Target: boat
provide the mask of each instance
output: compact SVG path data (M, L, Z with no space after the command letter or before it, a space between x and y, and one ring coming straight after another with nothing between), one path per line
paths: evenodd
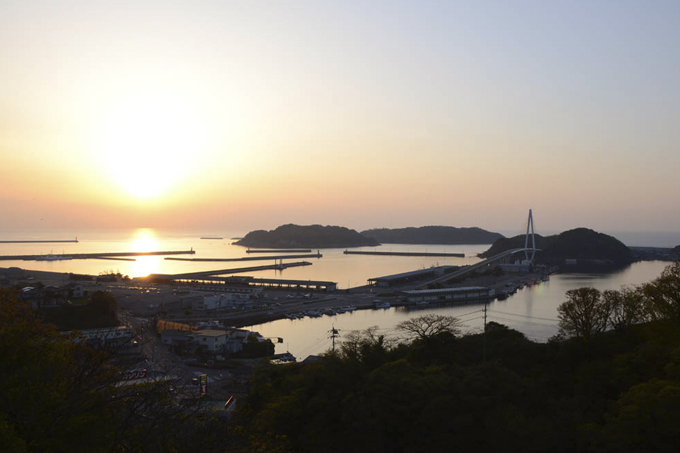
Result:
M390 303L388 302L376 302L375 307L377 309L386 309L390 308Z

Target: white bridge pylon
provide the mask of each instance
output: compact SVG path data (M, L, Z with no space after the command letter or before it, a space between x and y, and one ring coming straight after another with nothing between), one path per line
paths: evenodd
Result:
M536 250L535 238L534 231L534 225L532 211L530 208L527 223L527 227L526 231L524 251L526 260L530 262L533 266ZM531 233L531 248L529 248L529 236ZM531 251L531 257L529 257L529 251Z

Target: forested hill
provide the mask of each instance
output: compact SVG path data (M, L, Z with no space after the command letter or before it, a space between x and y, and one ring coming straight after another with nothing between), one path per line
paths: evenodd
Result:
M544 237L535 235L536 247L541 250L536 255L536 261L540 263L549 263L555 265L563 265L568 258L582 261L579 265L589 264L594 266L601 265L613 267L620 267L629 264L633 261L633 255L630 249L614 237L585 228L578 228L555 235ZM525 243L525 236L521 235L510 238L504 238L495 242L490 249L479 256L489 257L510 249L524 247Z
M362 333L343 333L341 346L312 362L286 365L263 364L255 371L244 422L257 438L282 438L291 452L426 452L459 451L473 453L506 452L598 453L603 452L675 452L680 444L680 309L678 297L671 297L680 282L680 264L668 267L658 279L637 289L598 291L589 287L568 292L559 312L561 334L545 344L530 341L521 333L494 322L487 323L486 333L458 336L446 316L428 314L397 325L396 330L411 342L394 344L375 327Z
M503 238L502 234L487 231L477 227L462 228L447 226L426 226L422 227L414 227L391 229L384 228L364 230L360 233L364 236L373 238L382 243L409 244L492 244L497 240Z
M376 246L380 243L375 239L366 237L354 230L338 226L324 226L318 225L302 226L290 224L280 226L273 231L257 230L249 233L235 244L249 247L266 248L336 248L370 246Z

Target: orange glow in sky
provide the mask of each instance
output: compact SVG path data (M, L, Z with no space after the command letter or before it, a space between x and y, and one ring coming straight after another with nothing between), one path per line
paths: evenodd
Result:
M270 229L285 223L341 225L356 229L432 225L477 226L494 231L519 230L529 208L534 208L541 231L560 231L581 226L603 231L679 231L680 97L677 81L680 65L679 3L624 2L613 12L607 2L401 2L207 2L144 0L120 2L13 0L0 2L0 217L6 227L47 228L121 227Z

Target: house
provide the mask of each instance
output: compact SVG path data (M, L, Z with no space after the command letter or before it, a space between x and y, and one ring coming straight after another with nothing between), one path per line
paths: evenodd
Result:
M181 345L187 347L194 339L193 335L191 331L183 330L163 329L160 333L162 343L168 345Z
M267 341L259 333L241 329L206 329L193 331L193 344L204 348L208 351L215 354L220 353L231 354L241 352L248 340L248 336L253 336L259 341Z

